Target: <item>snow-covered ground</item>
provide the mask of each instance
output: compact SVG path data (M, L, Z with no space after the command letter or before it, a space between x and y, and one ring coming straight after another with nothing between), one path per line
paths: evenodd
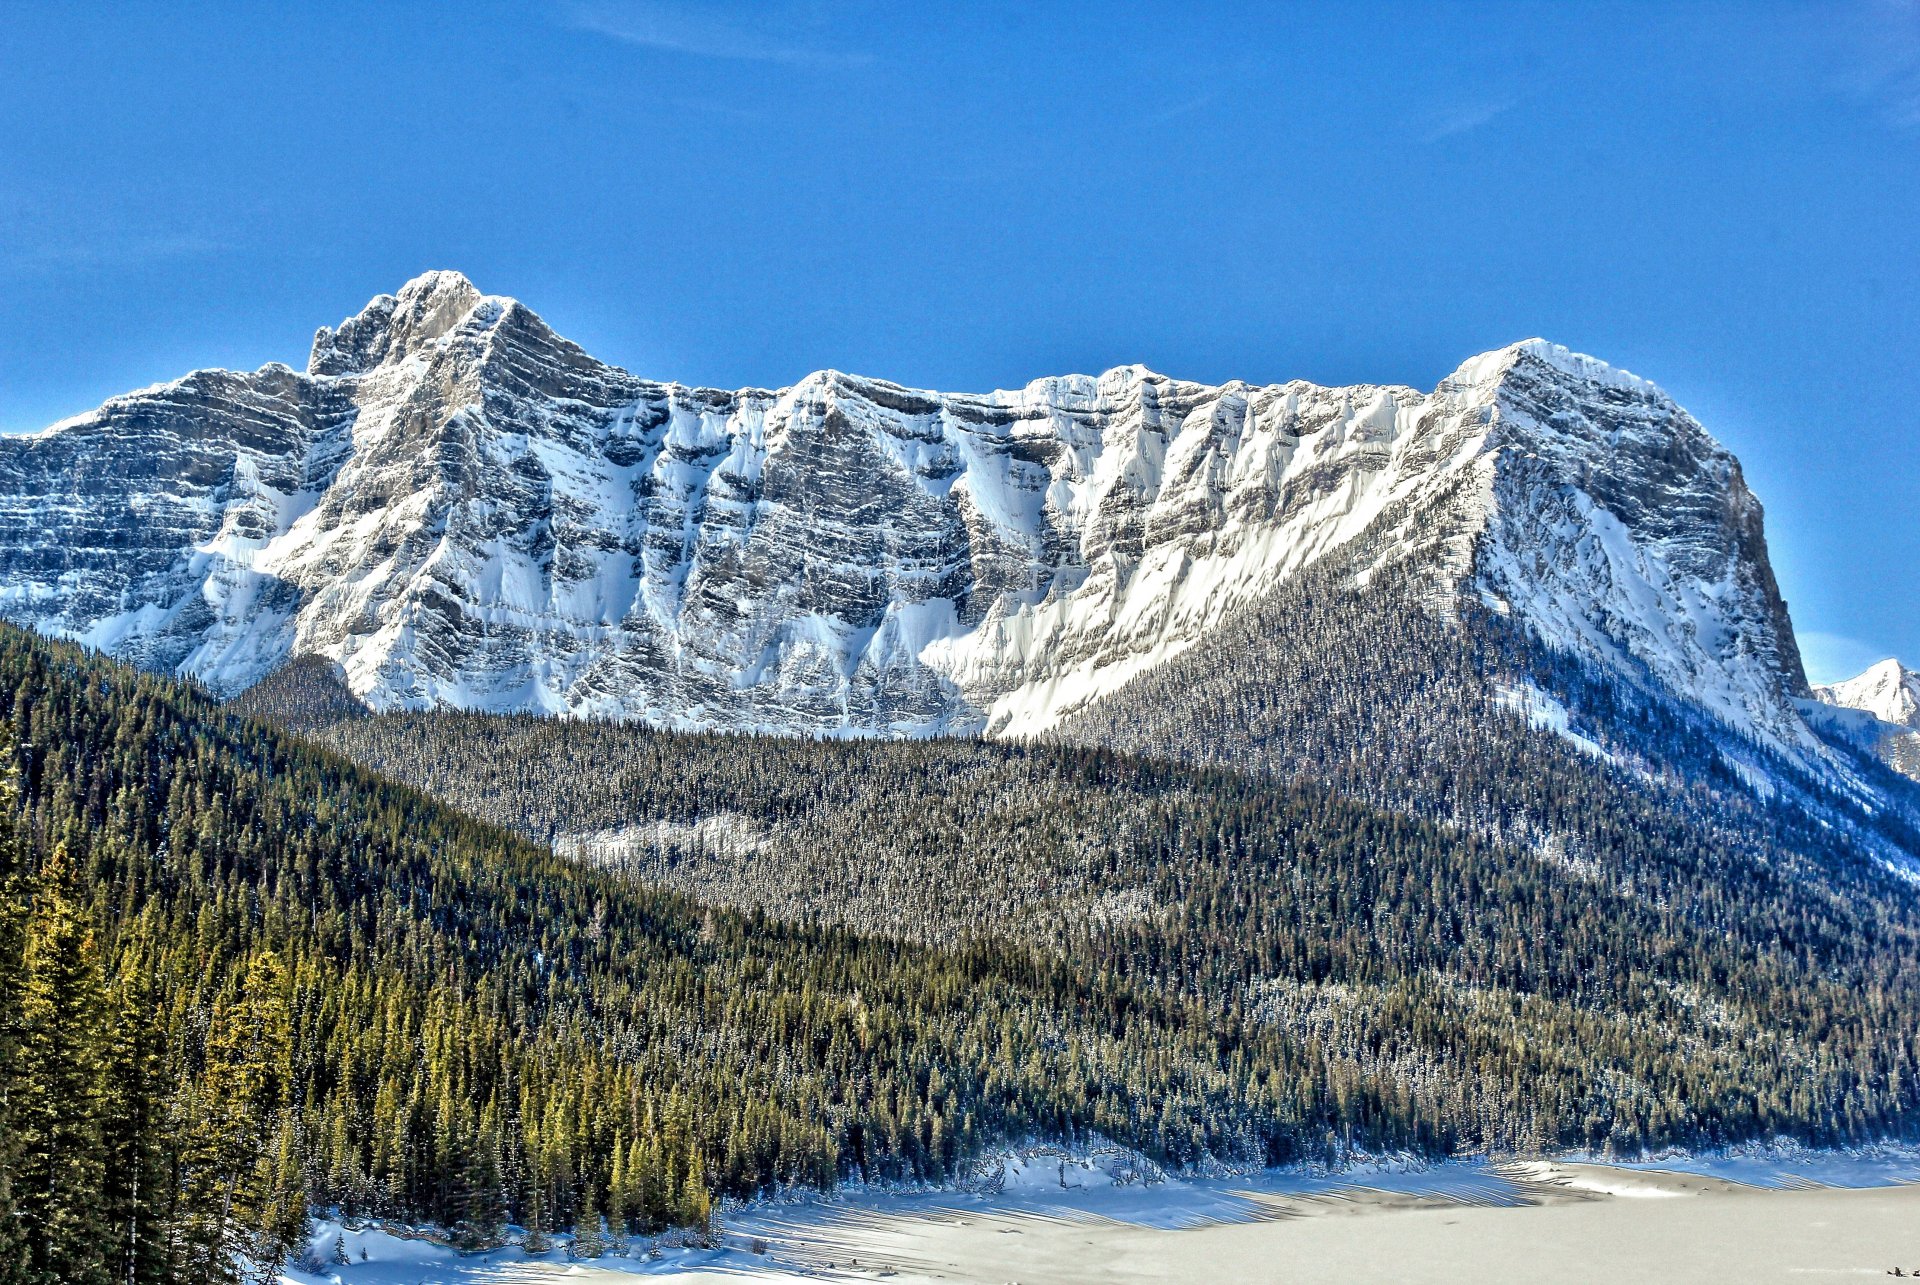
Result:
M576 1261L563 1246L535 1256L516 1246L474 1256L370 1226L353 1231L331 1220L315 1224L314 1251L347 1258L319 1272L288 1271L284 1285L460 1285L557 1279L611 1285L630 1276L668 1276L679 1282L747 1281L759 1285L828 1280L965 1281L1216 1280L1371 1279L1369 1263L1392 1262L1395 1279L1656 1279L1632 1254L1661 1246L1682 1226L1696 1229L1694 1240L1670 1254L1674 1280L1694 1279L1697 1264L1739 1266L1742 1280L1811 1273L1920 1268L1920 1147L1888 1146L1833 1153L1778 1146L1605 1164L1571 1160L1426 1165L1387 1159L1338 1171L1291 1169L1195 1178L1165 1177L1114 1150L1072 1154L1046 1148L1007 1158L972 1190L929 1192L850 1191L833 1197L760 1202L728 1213L720 1246L698 1249L637 1242L626 1253ZM1578 1262L1543 1263L1536 1276L1501 1276L1501 1265L1528 1248L1617 1265L1606 1274L1584 1274Z
M1862 1189L1920 1183L1920 1146L1893 1144L1838 1150L1814 1150L1786 1142L1703 1154L1686 1153L1637 1161L1609 1161L1609 1167L1642 1171L1660 1171L1704 1176L1759 1188L1820 1187Z

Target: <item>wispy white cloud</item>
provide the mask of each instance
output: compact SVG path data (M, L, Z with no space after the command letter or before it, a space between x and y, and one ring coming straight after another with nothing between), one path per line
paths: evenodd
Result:
M1864 641L1841 634L1818 631L1795 631L1809 680L1814 683L1833 683L1854 677L1889 655L1887 651Z
M1483 100L1454 106L1436 115L1421 135L1422 142L1431 144L1473 132L1489 124L1515 107L1519 99L1509 98Z
M639 48L706 59L768 63L819 70L844 70L870 65L875 60L870 53L832 40L818 11L785 4L721 6L687 0L570 0L561 11L567 26Z
M9 243L0 253L0 264L13 271L46 271L134 267L154 262L211 256L226 249L225 244L212 238L190 234L120 234L106 233L84 237L58 236L50 238L29 236L0 237Z

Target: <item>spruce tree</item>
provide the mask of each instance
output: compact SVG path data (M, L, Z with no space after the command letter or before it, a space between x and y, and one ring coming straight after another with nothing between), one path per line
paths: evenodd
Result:
M305 1222L304 1201L297 1195L298 1169L286 1159L290 1124L283 1115L290 1058L290 1027L284 966L273 953L263 952L253 957L237 990L217 1004L207 1036L204 1066L191 1098L189 1135L184 1144L183 1195L190 1276L212 1282L270 1279L291 1248Z
M611 1240L616 1249L623 1248L630 1229L629 1212L633 1208L629 1162L629 1145L624 1139L616 1137L612 1152L611 1170L609 1179L606 1216Z
M123 1285L161 1285L172 1280L171 1221L174 1211L172 1135L168 1116L170 1075L166 1064L164 1036L154 1012L154 989L142 980L121 982L113 999L106 1067L103 1127L106 1153L106 1175L100 1201L111 1235L112 1278Z
M583 1184L583 1192L576 1218L571 1250L572 1256L579 1259L593 1259L601 1257L606 1251L607 1246L601 1223L601 1217L594 1192L594 1186L590 1181Z
M482 1138L478 1145L472 1149L470 1171L467 1183L471 1194L467 1217L473 1248L490 1248L501 1244L505 1234L506 1212L500 1173L498 1136L489 1135Z
M15 1181L18 1222L27 1241L28 1280L49 1285L82 1285L107 1281L110 1234L99 1201L105 1175L102 1030L106 1013L94 935L74 894L74 870L65 847L55 849L36 881L26 940L19 1088L14 1120L20 1152Z
M536 1182L531 1191L526 1218L526 1232L524 1240L524 1248L528 1254L538 1255L548 1252L553 1246L548 1234L548 1219L540 1184Z
M270 1154L262 1159L266 1170L260 1177L264 1194L252 1227L252 1256L269 1274L282 1263L300 1255L309 1244L309 1195L303 1173L302 1157L307 1151L297 1117L288 1106L277 1109L277 1134Z
M710 1234L712 1218L712 1197L707 1185L704 1160L697 1146L690 1150L684 1179L679 1198L676 1222L692 1229L704 1240Z

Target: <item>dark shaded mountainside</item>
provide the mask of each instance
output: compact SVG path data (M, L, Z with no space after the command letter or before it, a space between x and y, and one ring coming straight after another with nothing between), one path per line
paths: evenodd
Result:
M811 743L784 738L669 735L631 725L440 713L368 717L321 661L298 661L238 699L236 706L283 721L364 763L566 854L717 901L800 922L825 922L932 942L980 930L1057 940L1091 922L1160 917L1180 844L1169 822L1134 790L1073 791L1034 781L1027 765L1040 753L1117 751L1180 778L1189 809L1204 811L1209 790L1315 789L1499 848L1519 866L1551 865L1601 888L1699 906L1703 885L1726 923L1767 910L1744 902L1746 870L1821 887L1838 882L1905 904L1920 855L1920 791L1876 759L1871 747L1835 734L1815 764L1734 732L1644 673L1639 682L1547 648L1516 623L1475 605L1444 602L1420 575L1396 569L1357 582L1373 551L1363 542L1231 617L1208 639L1096 703L1047 740L1019 746L953 740L914 745ZM1696 886L1675 894L1676 870Z

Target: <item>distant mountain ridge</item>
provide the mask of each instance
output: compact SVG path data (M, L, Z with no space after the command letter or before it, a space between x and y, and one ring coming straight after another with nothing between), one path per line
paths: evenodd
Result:
M1898 771L1920 780L1920 673L1905 667L1898 659L1888 657L1852 679L1813 688L1816 699L1833 706L1869 714L1878 724L1878 747L1883 758Z
M1897 659L1889 658L1872 666L1854 678L1814 688L1815 697L1829 704L1870 713L1883 722L1920 732L1920 673L1907 668Z
M1740 732L1799 753L1818 749L1795 704L1808 687L1766 552L1761 512L1734 458L1653 384L1538 339L1472 358L1429 394L1398 386L1198 385L1130 367L986 394L937 394L825 371L784 390L714 391L646 381L591 358L514 300L484 295L458 273L430 272L315 338L308 370L201 371L28 436L0 440L0 609L8 618L234 694L296 655L326 658L374 709L450 707L632 717L676 727L842 734L1041 733L1187 648L1332 550L1372 549L1360 579L1397 564L1414 568L1438 610L1463 592L1514 616L1549 643L1662 687Z

